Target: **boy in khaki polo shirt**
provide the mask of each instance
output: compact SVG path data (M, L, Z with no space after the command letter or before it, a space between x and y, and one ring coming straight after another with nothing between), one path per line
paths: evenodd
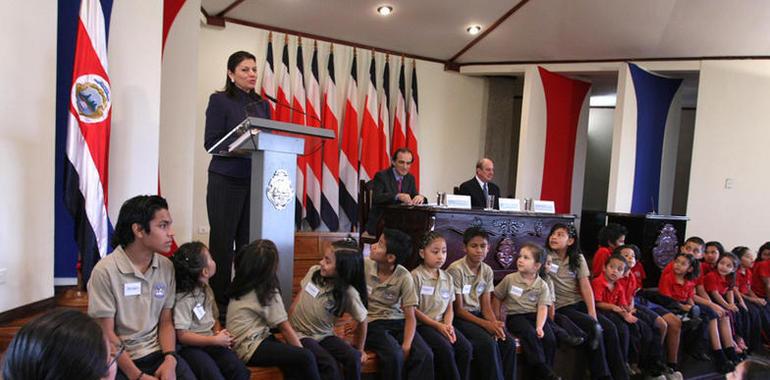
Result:
M364 259L368 295L368 329L365 347L377 353L379 364L379 378L384 379L401 379L405 372L407 379L430 380L434 378L433 355L429 347L416 331L415 307L418 301L412 278L408 270L401 265L412 251L410 237L401 231L386 228L376 244L372 245L369 258Z
M171 227L172 222L165 199L158 196L135 196L121 206L112 241L114 251L96 264L88 283L89 303L88 314L97 320L108 339L115 345L124 345L126 355L120 355L117 360L119 369L116 379L144 380L161 379L196 379L184 359L175 357L175 331L172 318L175 295L175 280L173 263L156 252L169 252L173 239L174 233Z

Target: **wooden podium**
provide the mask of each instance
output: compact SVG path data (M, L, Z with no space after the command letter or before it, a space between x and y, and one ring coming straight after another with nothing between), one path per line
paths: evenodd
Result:
M304 154L304 149L307 138L321 139L334 138L334 132L330 130L254 117L248 117L209 150L211 154L227 156L238 156L251 155L252 162L250 216L250 240L269 239L275 243L280 253L278 275L284 304L291 305L294 255L295 211L297 155Z

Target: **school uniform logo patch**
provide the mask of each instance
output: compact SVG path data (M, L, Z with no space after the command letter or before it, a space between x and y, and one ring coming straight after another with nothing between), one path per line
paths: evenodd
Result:
M486 284L482 282L478 284L476 288L476 293L478 294L482 294L484 291L486 287Z
M397 295L395 292L391 291L384 291L383 296L384 299L389 302L395 302L397 299Z
M166 292L166 284L164 283L155 283L153 287L153 293L154 297L160 299L165 298Z
M536 302L539 296L539 292L531 291L533 292L529 292L528 297L529 301L532 302Z
M442 299L447 300L449 299L451 295L449 289L442 289L440 290L440 294L442 298Z

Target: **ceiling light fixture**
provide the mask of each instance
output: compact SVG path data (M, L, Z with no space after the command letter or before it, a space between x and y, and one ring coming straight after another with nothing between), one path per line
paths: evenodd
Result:
M466 30L469 34L474 35L478 34L481 30L481 26L479 25L471 25L473 26L469 26Z
M377 8L377 12L382 16L386 16L390 15L393 11L393 7L389 5L382 5Z

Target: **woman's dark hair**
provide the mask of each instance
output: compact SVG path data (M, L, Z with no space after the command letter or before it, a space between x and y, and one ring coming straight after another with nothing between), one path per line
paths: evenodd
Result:
M276 273L278 265L278 251L276 246L272 241L265 239L259 239L241 248L236 255L235 260L235 275L231 284L227 292L228 297L237 299L253 290L256 294L258 300L261 305L267 305L272 297L276 292L280 293L280 285Z
M248 59L256 61L255 55L245 51L237 51L229 56L227 64L228 73L229 72L235 73L238 65L245 60L249 60ZM234 82L230 79L229 75L226 75L226 80L224 90L223 92L227 94L228 97L234 97L236 93L237 88ZM255 94L254 90L252 90L251 93Z
M435 231L429 231L422 236L418 244L418 249L423 250L426 248L436 240L440 239L445 240L445 238L439 233ZM424 258L419 258L420 262L424 262Z
M359 250L355 241L347 240L338 240L331 244L332 249L335 254L335 264L336 276L331 278L321 276L320 269L313 273L312 280L315 284L325 285L330 283L333 287L332 292L334 303L330 311L334 315L338 317L342 315L345 311L345 306L349 304L347 289L351 286L356 289L364 306L368 308L368 295L365 278L365 272L363 262L363 256Z
M69 309L55 309L26 324L17 332L6 351L2 375L5 380L67 380L72 379L97 380L107 375L109 370L107 366L109 354L101 328L95 321L80 311Z
M689 264L692 269L692 271L684 275L684 278L689 281L696 279L700 274L700 264L699 260L694 257L694 256L683 253L679 253L675 256L674 260L680 257L685 257L688 261Z
M757 252L757 260L755 261L762 261L762 252L768 250L770 250L770 241L768 241L761 245Z
M383 233L386 243L386 253L394 255L396 259L395 262L396 265L402 264L412 252L412 247L411 238L405 233L399 230L388 228L384 228Z
M748 247L744 246L737 246L732 249L731 252L733 254L740 259L748 252L751 250Z
M123 203L120 209L118 218L112 239L112 248L120 246L124 248L132 243L135 239L132 227L133 224L139 224L145 232L150 232L150 222L154 217L156 212L164 209L168 210L168 205L165 199L159 196L153 195L140 195L132 198Z
M570 271L577 272L579 264L579 259L582 254L576 230L574 226L562 223L555 223L552 227L546 239L548 250L551 250L550 245L550 237L557 231L561 229L567 231L568 237L574 239L573 244L567 247L568 267Z
M482 228L477 226L473 226L466 229L463 234L463 244L466 245L475 237L480 237L488 241L489 239L489 233Z
M723 258L727 258L731 260L733 264L733 268L734 268L733 272L726 276L728 283L728 288L731 288L735 286L736 276L736 272L740 265L740 259L734 254L730 252L723 252L719 257L717 261L717 265Z
M203 269L207 267L206 259L203 255L203 250L207 248L202 242L195 241L182 244L175 253L172 259L174 264L176 284L176 293L190 293L200 286L199 278Z
M720 242L716 241L710 241L704 244L704 252L709 247L714 247L716 248L718 252L720 257L726 252L723 245Z
M612 254L622 255L622 251L625 249L631 249L634 253L635 260L638 264L640 261L640 254L641 256L640 250L638 246L634 244L624 244L617 247L613 250Z
M607 225L601 228L598 234L598 242L599 246L605 247L609 247L611 242L613 243L617 241L619 238L628 234L627 228L622 225L615 223L608 223Z
M538 274L541 278L545 279L547 275L545 269L545 265L547 258L547 254L545 249L541 246L537 244L531 243L524 243L519 249L519 255L525 249L529 250L532 254L535 262L541 264Z

